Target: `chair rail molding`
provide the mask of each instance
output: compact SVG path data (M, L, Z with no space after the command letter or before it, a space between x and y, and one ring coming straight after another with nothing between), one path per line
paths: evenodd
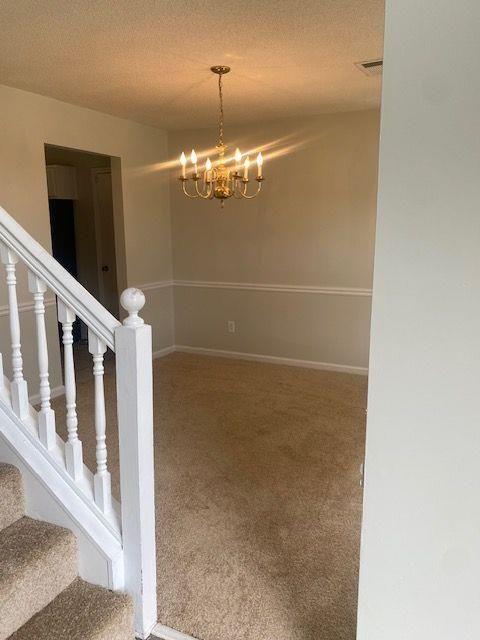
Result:
M153 290L174 287L214 289L237 290L244 290L287 293L297 293L327 295L342 296L349 296L372 297L372 289L359 287L341 287L269 283L228 282L224 281L182 280L166 280L138 285L138 288L144 290Z
M172 287L174 283L173 284L173 280L165 280L161 281L158 281L146 283L138 285L135 285L135 287L143 291L147 291L160 289Z
M34 304L30 302L22 302L18 304L18 310L20 313L32 311L34 310ZM9 313L9 305L0 305L0 317L7 316ZM44 300L44 304L45 308L47 308L55 305L56 301L55 298L50 297L50 298Z

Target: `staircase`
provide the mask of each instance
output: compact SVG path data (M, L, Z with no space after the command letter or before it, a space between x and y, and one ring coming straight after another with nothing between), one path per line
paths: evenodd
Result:
M69 530L25 516L23 486L20 472L11 465L0 464L0 502L2 509L0 516L0 640L34 640L132 640L134 636L133 629L133 607L130 597L85 582L78 578L76 539Z
M152 369L151 329L138 314L146 301L142 292L132 287L123 292L120 301L126 316L122 323L111 314L0 206L0 259L6 274L0 281L0 307L7 323L1 337L0 384L0 639L99 640L132 638L132 610L135 636L146 639L157 622L154 495ZM76 387L72 327L78 317L87 325L93 387L93 416L87 427L95 433L95 469L84 465L76 403ZM119 448L120 501L112 496L109 465L104 382L104 359L108 348L114 356L116 371L116 412ZM62 367L66 413L64 441L57 432L57 419L51 405L50 362L53 339L58 367ZM24 375L24 361L36 364L36 374ZM30 325L35 329L24 336L21 332Z

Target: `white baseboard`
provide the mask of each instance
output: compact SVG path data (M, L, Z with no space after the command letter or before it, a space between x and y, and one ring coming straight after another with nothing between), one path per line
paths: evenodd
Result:
M193 637L183 633L161 624L157 624L154 628L152 632L152 636L159 639L164 640L198 640Z
M193 353L202 355L236 359L251 361L255 361L292 366L355 374L368 375L368 368L355 366L298 359L260 354L256 354L233 351L195 347L184 345L175 345L174 350L178 352Z
M171 345L169 346L153 352L152 355L153 359L157 359L165 356L175 351L175 345Z
M51 389L51 398L53 399L57 397L61 396L65 394L65 388L62 384L61 386L55 387ZM37 392L37 394L32 395L29 397L29 401L31 405L35 405L39 403L40 403L40 396Z
M298 359L276 356L206 348L183 345L171 345L160 350L153 352L153 359L160 358L174 352L179 352L234 359L263 362L275 364L330 371L363 375L368 375L368 368L350 365Z

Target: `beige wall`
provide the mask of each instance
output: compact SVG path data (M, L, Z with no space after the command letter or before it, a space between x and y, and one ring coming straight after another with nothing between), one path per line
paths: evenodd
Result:
M265 160L265 180L263 193L254 201L228 201L222 211L218 202L189 201L182 195L177 181L172 180L171 195L175 280L261 284L327 288L370 289L372 281L379 117L378 111L364 111L243 127L227 128L227 140L243 149L277 140L284 141L270 150L275 155L283 146L294 147L290 153ZM277 356L356 367L367 367L368 359L370 297L319 293L186 287L175 287L176 344ZM216 138L216 130L176 131L169 135L169 156L175 157L194 146L197 151L211 147ZM237 333L227 333L227 320L237 321Z
M480 80L479 31L480 3L476 0L439 1L435 0L386 0L385 62L382 103L377 238L376 242L364 500L357 640L477 640L480 636L479 580L480 570L480 330L480 138L479 134Z
M172 277L171 258L171 239L168 178L154 169L167 157L167 135L163 131L4 86L0 86L0 204L24 226L45 248L50 248L50 236L44 150L44 143L120 157L122 172L123 209L126 245L126 278L128 285L165 281ZM173 302L171 289L149 289L147 306L144 315L154 325L154 350L173 343ZM60 384L60 372L55 330L51 329L52 385ZM8 355L8 326L6 316L0 316L0 345L4 354ZM20 270L19 298L21 302L32 301L26 289L25 280ZM0 286L0 305L6 304L5 286ZM33 376L35 367L27 363L27 370ZM34 337L27 331L24 336L24 342ZM25 318L25 327L31 326Z
M165 132L7 87L0 87L0 203L45 246L50 248L50 237L44 151L45 144L96 152L120 159L122 182L114 186L116 194L122 192L127 273L124 279L130 285L149 285L144 318L154 326L154 351L174 344L274 356L364 369L368 362L370 296L357 294L371 287L375 212L378 132L378 111L365 111L227 129L228 140L244 149L254 144L266 145L277 140L266 154L264 191L255 201L228 202L222 211L218 202L191 202L181 195L178 182L166 170L168 156L177 158L181 150L209 148L215 140L215 129L169 133ZM274 285L278 290L262 291L251 289L180 286L154 286L174 279L178 281ZM52 386L60 383L56 330L51 326ZM0 316L0 347L8 354L8 326L6 316ZM20 302L31 301L20 269ZM25 351L27 372L34 376L35 366ZM227 333L227 320L236 321L236 333ZM325 292L325 288L346 289L343 295ZM5 304L5 288L0 286L0 304ZM34 338L27 328L23 342ZM50 322L54 324L54 308L49 309ZM286 145L291 151L285 155L280 152ZM295 288L313 287L309 292ZM29 328L27 316L21 320Z

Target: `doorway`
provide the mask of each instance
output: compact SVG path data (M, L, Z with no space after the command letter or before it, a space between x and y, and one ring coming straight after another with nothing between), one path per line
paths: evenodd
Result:
M122 218L114 202L114 191L112 173L119 164L113 166L112 160L118 160L105 155L49 145L45 145L45 154L53 256L98 300L115 316L119 317L119 301L118 263L125 257L119 242L123 235L120 228ZM76 322L75 342L87 338L86 326Z
M119 297L116 267L115 234L113 212L113 199L111 166L103 168L92 168L92 176L93 210L94 208L98 280L98 296L103 305L116 317L120 314L118 305Z

